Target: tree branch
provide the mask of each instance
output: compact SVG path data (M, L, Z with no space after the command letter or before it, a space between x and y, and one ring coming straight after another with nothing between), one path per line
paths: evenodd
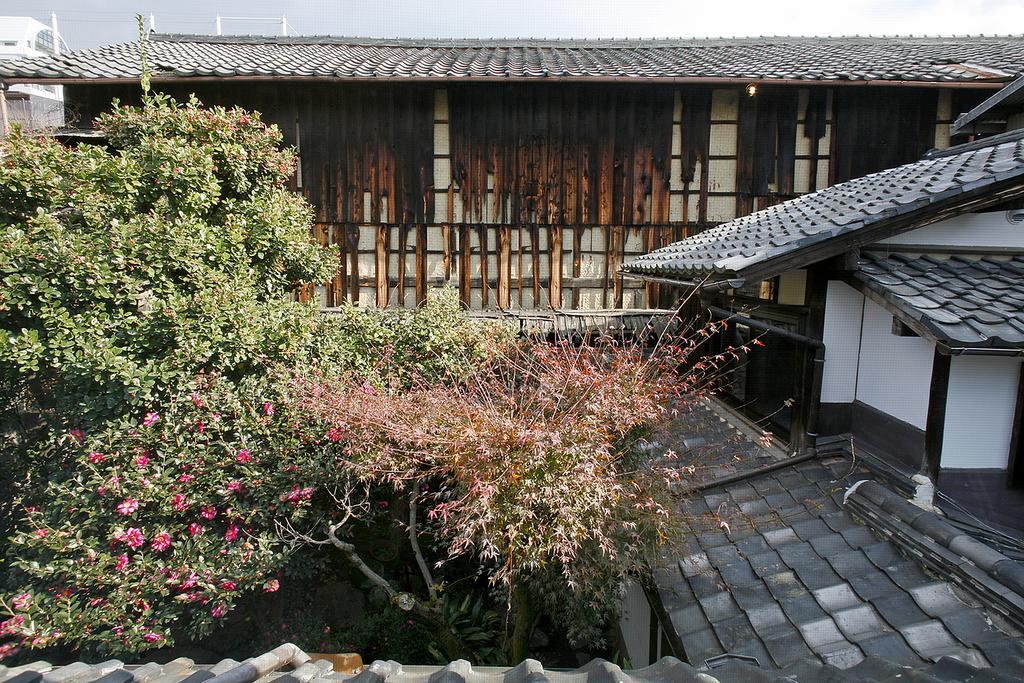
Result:
M426 583L428 592L431 600L437 600L438 596L431 573L422 553L418 542L417 519L417 501L420 494L420 481L415 481L409 501L409 512L408 535L410 544L417 564Z
M345 554L346 558L365 576L375 585L383 589L390 599L395 599L399 593L389 582L374 571L362 559L356 551L354 545L337 538L336 531L342 524L328 525L328 538L331 543Z

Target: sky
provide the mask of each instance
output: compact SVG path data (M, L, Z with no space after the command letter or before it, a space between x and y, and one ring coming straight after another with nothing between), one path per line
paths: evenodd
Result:
M224 33L279 33L281 16L286 15L291 34L390 37L527 37L548 38L754 36L763 35L940 35L1024 33L1024 0L739 0L433 0L429 2L407 0L0 0L0 14L33 17L49 22L50 13L56 11L64 40L74 49L132 40L137 36L134 14L154 15L158 32L213 33L217 14L227 17L276 17L276 21L222 20Z

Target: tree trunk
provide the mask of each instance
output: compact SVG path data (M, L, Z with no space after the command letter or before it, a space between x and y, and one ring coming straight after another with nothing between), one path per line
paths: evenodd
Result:
M528 587L523 583L518 583L513 591L513 607L515 616L513 632L511 638L511 659L510 664L514 667L529 656L529 644L533 623L532 607Z

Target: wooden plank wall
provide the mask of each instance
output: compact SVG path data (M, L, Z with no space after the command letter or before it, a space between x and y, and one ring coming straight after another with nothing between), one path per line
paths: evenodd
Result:
M432 286L456 285L471 308L641 308L672 303L659 287L617 277L617 268L625 260L722 222L847 178L915 159L933 145L948 146L948 122L986 94L935 89L763 86L751 97L740 87L585 84L341 84L277 83L206 83L162 88L180 99L194 90L206 104L238 105L263 112L265 119L282 127L286 144L298 146L301 168L292 183L316 208L315 239L340 246L341 256L335 279L305 293L329 307L348 299L365 306L416 305ZM115 97L138 102L138 90L130 86L67 86L67 98L78 120L89 121Z

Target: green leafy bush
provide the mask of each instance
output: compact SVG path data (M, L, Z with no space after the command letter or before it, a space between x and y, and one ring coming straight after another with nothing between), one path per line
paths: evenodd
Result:
M48 138L16 134L3 140L0 155L0 378L8 395L20 392L29 410L38 410L51 427L83 428L148 404L199 373L215 369L237 379L272 362L297 363L307 358L311 337L319 331L313 309L291 303L289 293L297 283L323 280L333 272L336 254L309 241L310 211L304 201L284 188L295 159L279 146L281 133L243 110L204 109L194 100L182 106L159 96L141 108L122 108L97 120L111 146L67 148Z
M109 146L65 148L51 139L17 133L0 141L0 395L4 400L3 471L18 488L6 492L7 515L21 518L6 559L8 619L0 623L0 658L18 647L68 646L106 653L123 653L167 645L178 634L207 634L243 593L271 589L288 559L277 525L302 521L315 491L328 491L342 469L322 466L322 430L290 416L288 395L295 374L344 375L384 387L458 374L506 336L465 319L452 292L436 294L419 311L361 311L349 306L329 315L292 298L294 287L333 276L337 254L310 241L311 212L305 201L285 189L294 161L277 130L243 109L203 108L195 99L183 105L157 95L138 108L120 107L98 119Z

